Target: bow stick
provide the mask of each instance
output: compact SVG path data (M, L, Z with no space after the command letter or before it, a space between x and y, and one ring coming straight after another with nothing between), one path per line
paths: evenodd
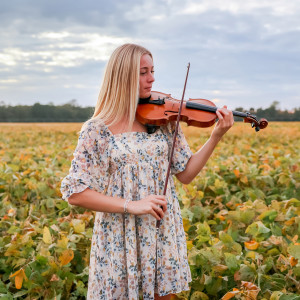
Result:
M170 171L171 167L172 159L174 151L176 139L178 131L178 129L180 118L185 92L188 75L189 73L190 63L188 63L187 70L187 72L184 87L181 102L177 118L175 131L173 137L172 149L171 150L168 168L167 171L166 179L164 187L163 196L164 194L165 197L167 188ZM157 241L159 236L159 232L160 220L157 220L156 227L156 262L155 281L156 286L157 284L157 275L158 271L157 266Z
M179 110L176 123L175 131L173 137L173 141L170 156L167 172L164 188L163 194L165 197L166 193L168 182L171 166L174 150L175 146L176 138L177 137L179 124L183 103L186 87L189 72L190 64L188 62L187 71L184 87L181 102L179 109ZM160 220L157 220L157 222L156 227L159 228L160 224Z

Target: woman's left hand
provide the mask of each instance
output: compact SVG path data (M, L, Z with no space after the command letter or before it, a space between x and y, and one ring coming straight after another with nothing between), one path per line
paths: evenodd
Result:
M217 118L218 116L218 121L212 133L212 136L217 138L220 139L221 139L224 134L233 126L234 122L232 111L228 110L226 105L222 108L218 108L218 109L216 112Z

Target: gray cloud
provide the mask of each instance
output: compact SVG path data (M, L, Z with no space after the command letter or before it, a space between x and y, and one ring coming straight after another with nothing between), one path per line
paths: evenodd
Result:
M76 98L81 105L94 105L96 100L103 70L107 59L115 47L125 42L139 43L147 47L153 52L156 71L156 81L154 89L170 93L180 98L184 79L187 62L192 62L186 97L215 99L220 106L226 104L233 109L238 106L251 107L267 107L275 100L280 101L282 108L299 107L300 69L299 65L300 31L300 11L297 5L276 0L271 3L265 0L244 3L236 0L224 1L162 1L84 1L32 1L6 1L0 4L0 26L5 29L0 32L0 100L13 104L22 103L33 104L36 100L45 103L52 101L57 104Z

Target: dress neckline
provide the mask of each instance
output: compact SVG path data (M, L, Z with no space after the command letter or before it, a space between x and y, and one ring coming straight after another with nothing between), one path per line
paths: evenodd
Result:
M150 135L150 136L154 134L149 134L148 132L142 131L129 131L117 133L114 134L104 122L102 120L102 122L105 127L107 131L110 135L111 136L115 137L116 136L120 136L129 134L133 134L137 135L140 134L146 134L147 136Z

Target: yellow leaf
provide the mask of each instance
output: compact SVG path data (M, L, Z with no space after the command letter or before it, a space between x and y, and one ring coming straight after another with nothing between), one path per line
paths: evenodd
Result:
M57 246L60 248L67 249L69 239L65 236L61 236L63 237L59 240L58 239Z
M247 289L248 290L259 290L259 289L256 285L251 282L241 281L241 285Z
M228 267L224 265L220 264L213 266L212 269L214 272L221 273L221 274L228 269Z
M214 185L217 189L224 188L227 186L226 182L224 181L222 181L217 178L216 177Z
M295 217L292 217L292 218L284 222L286 223L283 224L287 225L291 225L295 223Z
M220 219L222 221L226 220L224 219L226 218L222 215L217 215L216 217Z
M245 175L241 177L240 180L242 182L246 184L248 183L248 180L247 175L246 177Z
M43 239L44 243L49 244L51 244L52 240L51 234L49 228L45 226L43 230Z
M183 220L183 226L186 233L189 229L191 225L190 224L189 220L185 218L181 219Z
M235 297L236 294L240 294L241 292L240 290L236 289L233 290L235 291L228 292L220 299L223 300L228 300L234 297Z
M53 271L57 271L58 270L58 266L54 261L50 261L49 264Z
M186 242L187 246L187 249L190 250L193 246L193 242L192 241L188 241Z
M21 271L22 269L19 270L9 276L9 278L11 278L18 275Z
M14 216L16 214L16 210L13 208L12 208L8 210L8 216Z
M234 150L234 154L237 155L241 155L240 149L237 147L235 147Z
M244 290L245 294L247 297L247 298L255 300L257 299L257 296L260 290L261 289L254 284L250 282L242 281L241 280L241 284Z
M274 160L273 164L274 164L275 167L279 167L281 163L279 160Z
M298 239L298 235L295 235L292 240L292 241L295 245Z
M21 289L24 278L25 280L29 280L28 279L23 269L21 269L17 271L14 274L10 275L10 278L13 277L15 277L15 286L17 289Z
M256 252L252 251L249 251L248 253L247 251L246 258L251 258L253 261L256 257Z
M81 233L85 231L85 223L81 220L77 219L73 219L75 220L72 220L72 223L75 233Z
M293 267L297 265L298 263L298 259L297 259L292 256L289 257L290 261L290 265Z
M16 276L15 277L15 285L17 289L21 289L23 281L23 277L22 272L20 273Z
M249 242L244 242L245 247L250 250L256 250L258 248L259 244L259 243L253 240Z
M31 171L32 170L28 169L24 171L23 174L24 175L26 175L30 173Z
M239 178L240 176L240 171L238 169L234 169L233 171L236 177Z
M204 192L202 191L198 191L197 194L197 198L202 199L204 196Z
M67 264L74 258L74 254L73 250L69 249L65 250L64 250L61 255L60 254L59 260L62 266Z
M190 203L190 199L188 197L184 196L182 196L182 202L184 205L185 206L189 207Z
M267 164L263 164L258 167L260 169L265 169L263 170L268 171L272 168Z
M47 257L51 255L49 251L49 246L47 245L43 245L41 244L39 251L39 255Z

